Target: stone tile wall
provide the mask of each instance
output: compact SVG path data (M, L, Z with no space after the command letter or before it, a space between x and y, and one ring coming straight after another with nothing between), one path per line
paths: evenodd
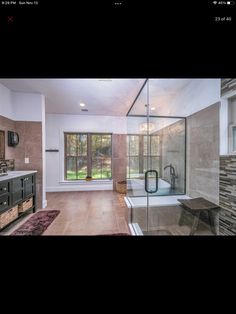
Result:
M219 204L219 104L215 104L192 115L187 118L187 190L187 194L192 197L203 197L214 203Z
M219 226L220 230L220 234L225 235L236 235L236 156L221 156L220 159L220 205L222 209L220 215L220 221Z

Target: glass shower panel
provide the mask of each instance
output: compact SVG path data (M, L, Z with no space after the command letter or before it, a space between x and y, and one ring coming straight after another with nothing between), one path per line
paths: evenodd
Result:
M186 141L185 122L184 118L149 117L149 123L154 126L152 131L149 136L150 138L150 165L151 169L157 170L159 179L159 187L157 192L150 195L150 197L160 195L180 195L185 193L185 162L186 150L185 145Z
M131 207L130 218L131 222L133 225L137 224L143 230L147 230L148 219L147 217L148 213L147 208L147 194L146 189L150 187L145 186L145 174L148 167L147 164L147 135L148 131L147 126L147 115L146 117L147 109L148 98L147 89L147 84L145 84L139 94L136 100L134 105L138 105L140 108L140 114L132 115L132 107L127 117L127 197L136 198L143 201L143 206L139 207Z
M147 88L147 84L144 84L135 101L134 105L130 110L127 117L127 183L127 196L138 197L146 197L145 184L144 185L145 177L145 168L144 153L146 149L145 145L144 138L147 134L147 129L146 106L148 99ZM140 115L136 114L133 116L132 112L133 107L140 107L140 112L146 112Z
M148 80L134 103L127 116L127 128L128 132L127 141L127 164L128 196L131 200L131 223L138 224L144 234L167 234L168 226L178 224L180 212L176 210L177 206L160 206L158 200L159 196L163 201L165 196L184 195L186 184L186 119L174 112L171 103L174 94L181 88L189 83L189 80L176 80L158 80Z

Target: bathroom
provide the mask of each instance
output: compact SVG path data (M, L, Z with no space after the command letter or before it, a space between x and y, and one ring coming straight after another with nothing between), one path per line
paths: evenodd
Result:
M0 79L0 119L1 159L14 160L14 170L38 171L35 182L37 210L60 209L60 214L46 231L46 235L91 235L104 234L151 235L236 235L235 159L236 149L236 79L150 79L16 79ZM18 135L18 144L14 146L8 144L8 131ZM122 191L118 190L118 185L126 184ZM5 233L11 232L11 224L7 227ZM12 208L3 208L2 213ZM7 180L7 176L3 176L2 181ZM2 172L5 166L2 162ZM193 205L196 200L200 203Z

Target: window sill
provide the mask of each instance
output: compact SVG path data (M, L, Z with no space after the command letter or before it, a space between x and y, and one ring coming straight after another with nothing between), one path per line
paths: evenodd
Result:
M89 181L83 180L75 180L71 181L69 180L65 180L59 181L60 184L77 185L97 185L105 183L111 183L114 181L111 179L102 179L98 180L93 180Z

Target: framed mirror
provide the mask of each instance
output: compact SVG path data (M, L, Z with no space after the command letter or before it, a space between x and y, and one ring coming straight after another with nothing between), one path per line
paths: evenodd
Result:
M5 159L5 131L0 130L0 159Z

